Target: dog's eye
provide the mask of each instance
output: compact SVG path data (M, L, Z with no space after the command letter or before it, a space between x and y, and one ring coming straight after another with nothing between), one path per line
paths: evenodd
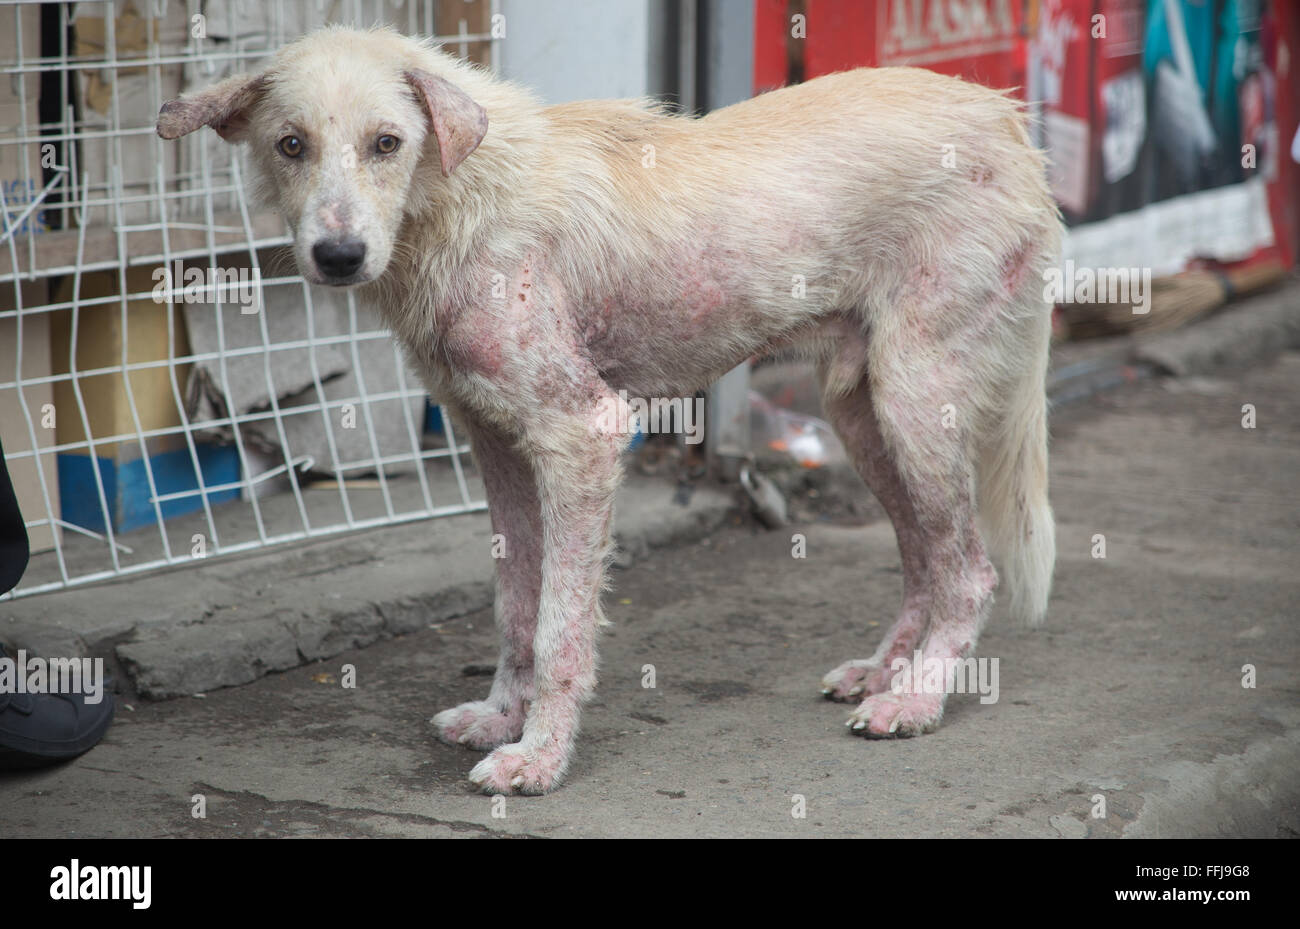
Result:
M277 144L279 151L288 158L297 158L303 153L303 145L300 139L292 134L281 139Z
M379 136L376 142L376 150L381 154L391 154L397 150L402 142L395 136L388 134Z

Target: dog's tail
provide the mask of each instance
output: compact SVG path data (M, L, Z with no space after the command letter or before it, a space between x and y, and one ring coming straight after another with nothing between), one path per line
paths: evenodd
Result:
M1008 589L1011 614L1031 625L1041 624L1046 614L1056 556L1054 519L1047 495L1047 405L1045 385L1051 322L1042 328L1042 343L1032 352L1037 361L1014 383L981 455L979 470L979 509L990 547L1003 569L1004 589Z

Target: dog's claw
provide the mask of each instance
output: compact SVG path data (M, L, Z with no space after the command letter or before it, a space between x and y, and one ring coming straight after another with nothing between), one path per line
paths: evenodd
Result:
M868 737L880 738L914 736L931 731L938 725L943 713L943 694L898 694L886 693L867 697L848 718L853 731Z

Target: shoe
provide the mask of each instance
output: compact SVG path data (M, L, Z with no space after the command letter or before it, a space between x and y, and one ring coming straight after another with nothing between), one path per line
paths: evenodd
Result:
M95 704L87 703L85 693L34 694L30 693L0 693L0 770L7 770L38 767L74 758L86 752L101 740L111 724L115 709L111 678L105 678L102 701Z

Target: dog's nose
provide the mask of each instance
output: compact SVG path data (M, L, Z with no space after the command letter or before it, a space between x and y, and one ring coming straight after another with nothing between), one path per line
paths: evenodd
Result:
M320 241L313 246L312 254L317 266L324 275L334 278L346 278L351 276L360 268L364 261L366 249L365 243L355 238L339 241Z

